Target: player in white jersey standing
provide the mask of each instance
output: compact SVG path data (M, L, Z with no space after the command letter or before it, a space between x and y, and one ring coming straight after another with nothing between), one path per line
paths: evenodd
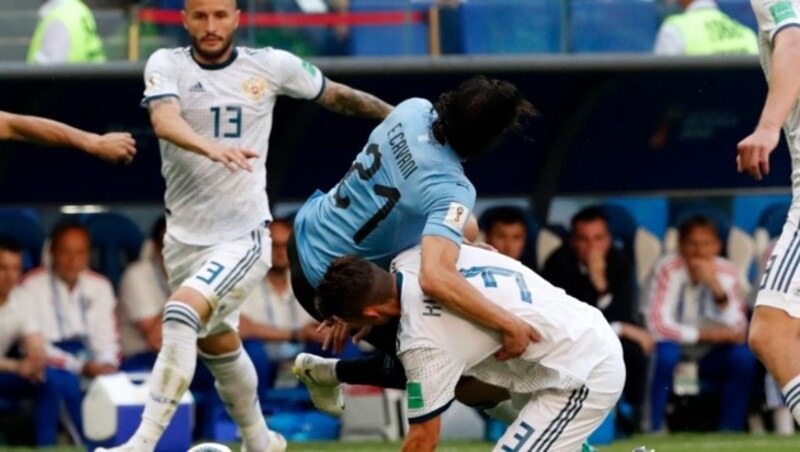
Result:
M781 235L769 260L760 285L749 335L749 345L781 387L787 405L796 421L800 423L800 271L798 250L800 246L800 76L800 0L750 0L759 25L759 42L761 63L768 82L769 90L759 121L754 132L738 143L737 167L740 172L747 171L757 180L769 172L769 156L779 143L781 126L784 130L792 161L792 181L793 201Z
M410 429L402 450L416 452L434 450L439 438L440 416L455 398L456 385L462 376L468 376L507 391L518 414L495 447L494 451L577 451L617 403L625 382L625 371L619 339L599 310L569 296L517 261L500 254L463 245L456 265L464 277L489 300L531 325L541 334L541 342L530 345L520 357L505 361L496 360L495 354L502 346L502 335L467 319L424 295L418 281L421 257L419 246L403 252L392 262L392 274L359 257L347 256L333 261L317 290L317 308L323 316L362 326L384 325L399 316L398 355L406 371Z
M256 394L257 378L252 362L243 350L237 332L239 307L255 284L263 279L270 265L270 238L265 224L271 219L267 201L265 164L274 103L278 95L314 100L332 111L378 119L385 117L393 108L377 98L326 79L316 67L287 52L270 48L254 49L232 46L240 15L235 0L185 0L184 21L192 47L159 50L150 57L145 68L145 100L156 135L160 138L163 174L166 181L167 234L165 239L164 258L172 293L163 312L163 345L155 364L141 424L132 438L117 450L151 452L168 424L180 399L192 380L198 352L216 379L216 387L228 411L240 429L244 449L254 452L285 450L285 440L267 429Z

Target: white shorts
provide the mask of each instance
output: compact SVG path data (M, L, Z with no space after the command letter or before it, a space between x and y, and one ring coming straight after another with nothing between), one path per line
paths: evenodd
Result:
M546 390L535 393L528 399L517 418L508 428L493 450L495 452L514 451L549 452L579 452L583 443L597 429L617 403L623 390L626 374L621 354L613 353L592 370L586 383L579 388L571 391L557 390Z
M770 257L763 275L756 300L756 306L767 306L782 310L794 318L800 318L800 222L800 203L793 203L790 209L786 223Z
M170 291L174 292L181 286L191 287L204 295L212 309L211 316L199 333L199 338L230 331L237 331L239 322L239 308L250 292L265 276L271 265L271 240L269 231L265 225L261 225L253 231L237 239L210 246L199 246L182 243L167 232L164 243L164 260L169 280Z

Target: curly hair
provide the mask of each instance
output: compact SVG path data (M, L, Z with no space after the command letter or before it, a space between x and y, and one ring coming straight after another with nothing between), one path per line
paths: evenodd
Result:
M466 81L454 90L441 94L434 106L438 116L433 125L434 136L442 143L448 143L464 161L493 148L508 131L519 132L522 128L521 121L526 118L537 114L531 102L527 101L512 83L483 76L476 76Z

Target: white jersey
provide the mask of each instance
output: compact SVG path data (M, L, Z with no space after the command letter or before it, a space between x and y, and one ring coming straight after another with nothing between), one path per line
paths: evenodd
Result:
M47 343L48 362L54 366L79 372L83 362L88 359L101 363L117 364L119 359L119 346L116 328L116 319L114 314L116 302L112 285L104 276L87 270L80 274L77 284L72 290L49 270L41 268L30 273L23 282L25 300L36 315L36 320ZM63 341L80 341L91 356L74 356L51 345Z
M759 49L761 64L768 81L770 77L772 62L773 41L777 32L787 27L794 26L800 26L800 0L751 0L751 4L759 25ZM792 184L794 197L800 196L800 99L798 99L783 126L789 148L792 165Z
M136 325L139 321L154 317L160 318L165 304L170 294L169 287L165 276L155 258L148 258L134 262L128 266L123 275L120 283L118 312L121 350L124 357L129 357L137 354L151 351L146 338Z
M497 253L463 245L457 265L463 276L487 298L535 327L542 337L541 341L530 346L520 358L502 362L495 360L493 354L502 347L502 339L498 333L486 329L450 311L445 307L424 296L418 282L420 250L415 248L400 254L392 263L401 297L402 310L398 334L398 355L405 367L408 381L410 420L424 418L445 409L453 397L455 385L461 375L469 375L491 384L509 389L512 393L531 393L545 389L565 390L578 388L586 382L592 369L609 356L622 353L619 340L599 310L568 295L561 289L553 286L520 262ZM421 398L420 403L413 401L418 391Z
M249 160L254 170L232 173L223 165L192 152L184 150L165 140L161 140L162 173L166 182L165 201L169 233L183 243L205 246L236 239L255 229L258 224L271 219L266 194L266 165L268 142L272 125L272 113L278 94L304 99L315 99L324 90L324 77L316 67L290 53L270 48L258 49L237 47L228 62L216 65L201 65L193 59L191 48L160 49L152 54L146 65L144 102L169 95L179 99L183 117L198 134L225 144L259 152L259 157Z
M17 287L10 292L6 301L3 305L0 305L0 356L5 356L14 344L20 340L26 335L38 333L39 329L34 316L36 315L26 304L27 299L23 294L24 289Z

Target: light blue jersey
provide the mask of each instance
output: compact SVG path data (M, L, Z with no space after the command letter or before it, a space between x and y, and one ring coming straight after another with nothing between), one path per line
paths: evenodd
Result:
M333 259L349 254L356 254L387 269L392 259L401 251L418 244L424 235L445 237L460 245L462 241L462 230L473 208L476 196L474 187L466 177L459 156L447 145L441 145L432 135L431 126L437 115L431 103L425 99L413 98L403 102L371 133L369 141L340 182L326 194L318 192L309 199L297 214L294 229L300 263L308 282L316 288Z

